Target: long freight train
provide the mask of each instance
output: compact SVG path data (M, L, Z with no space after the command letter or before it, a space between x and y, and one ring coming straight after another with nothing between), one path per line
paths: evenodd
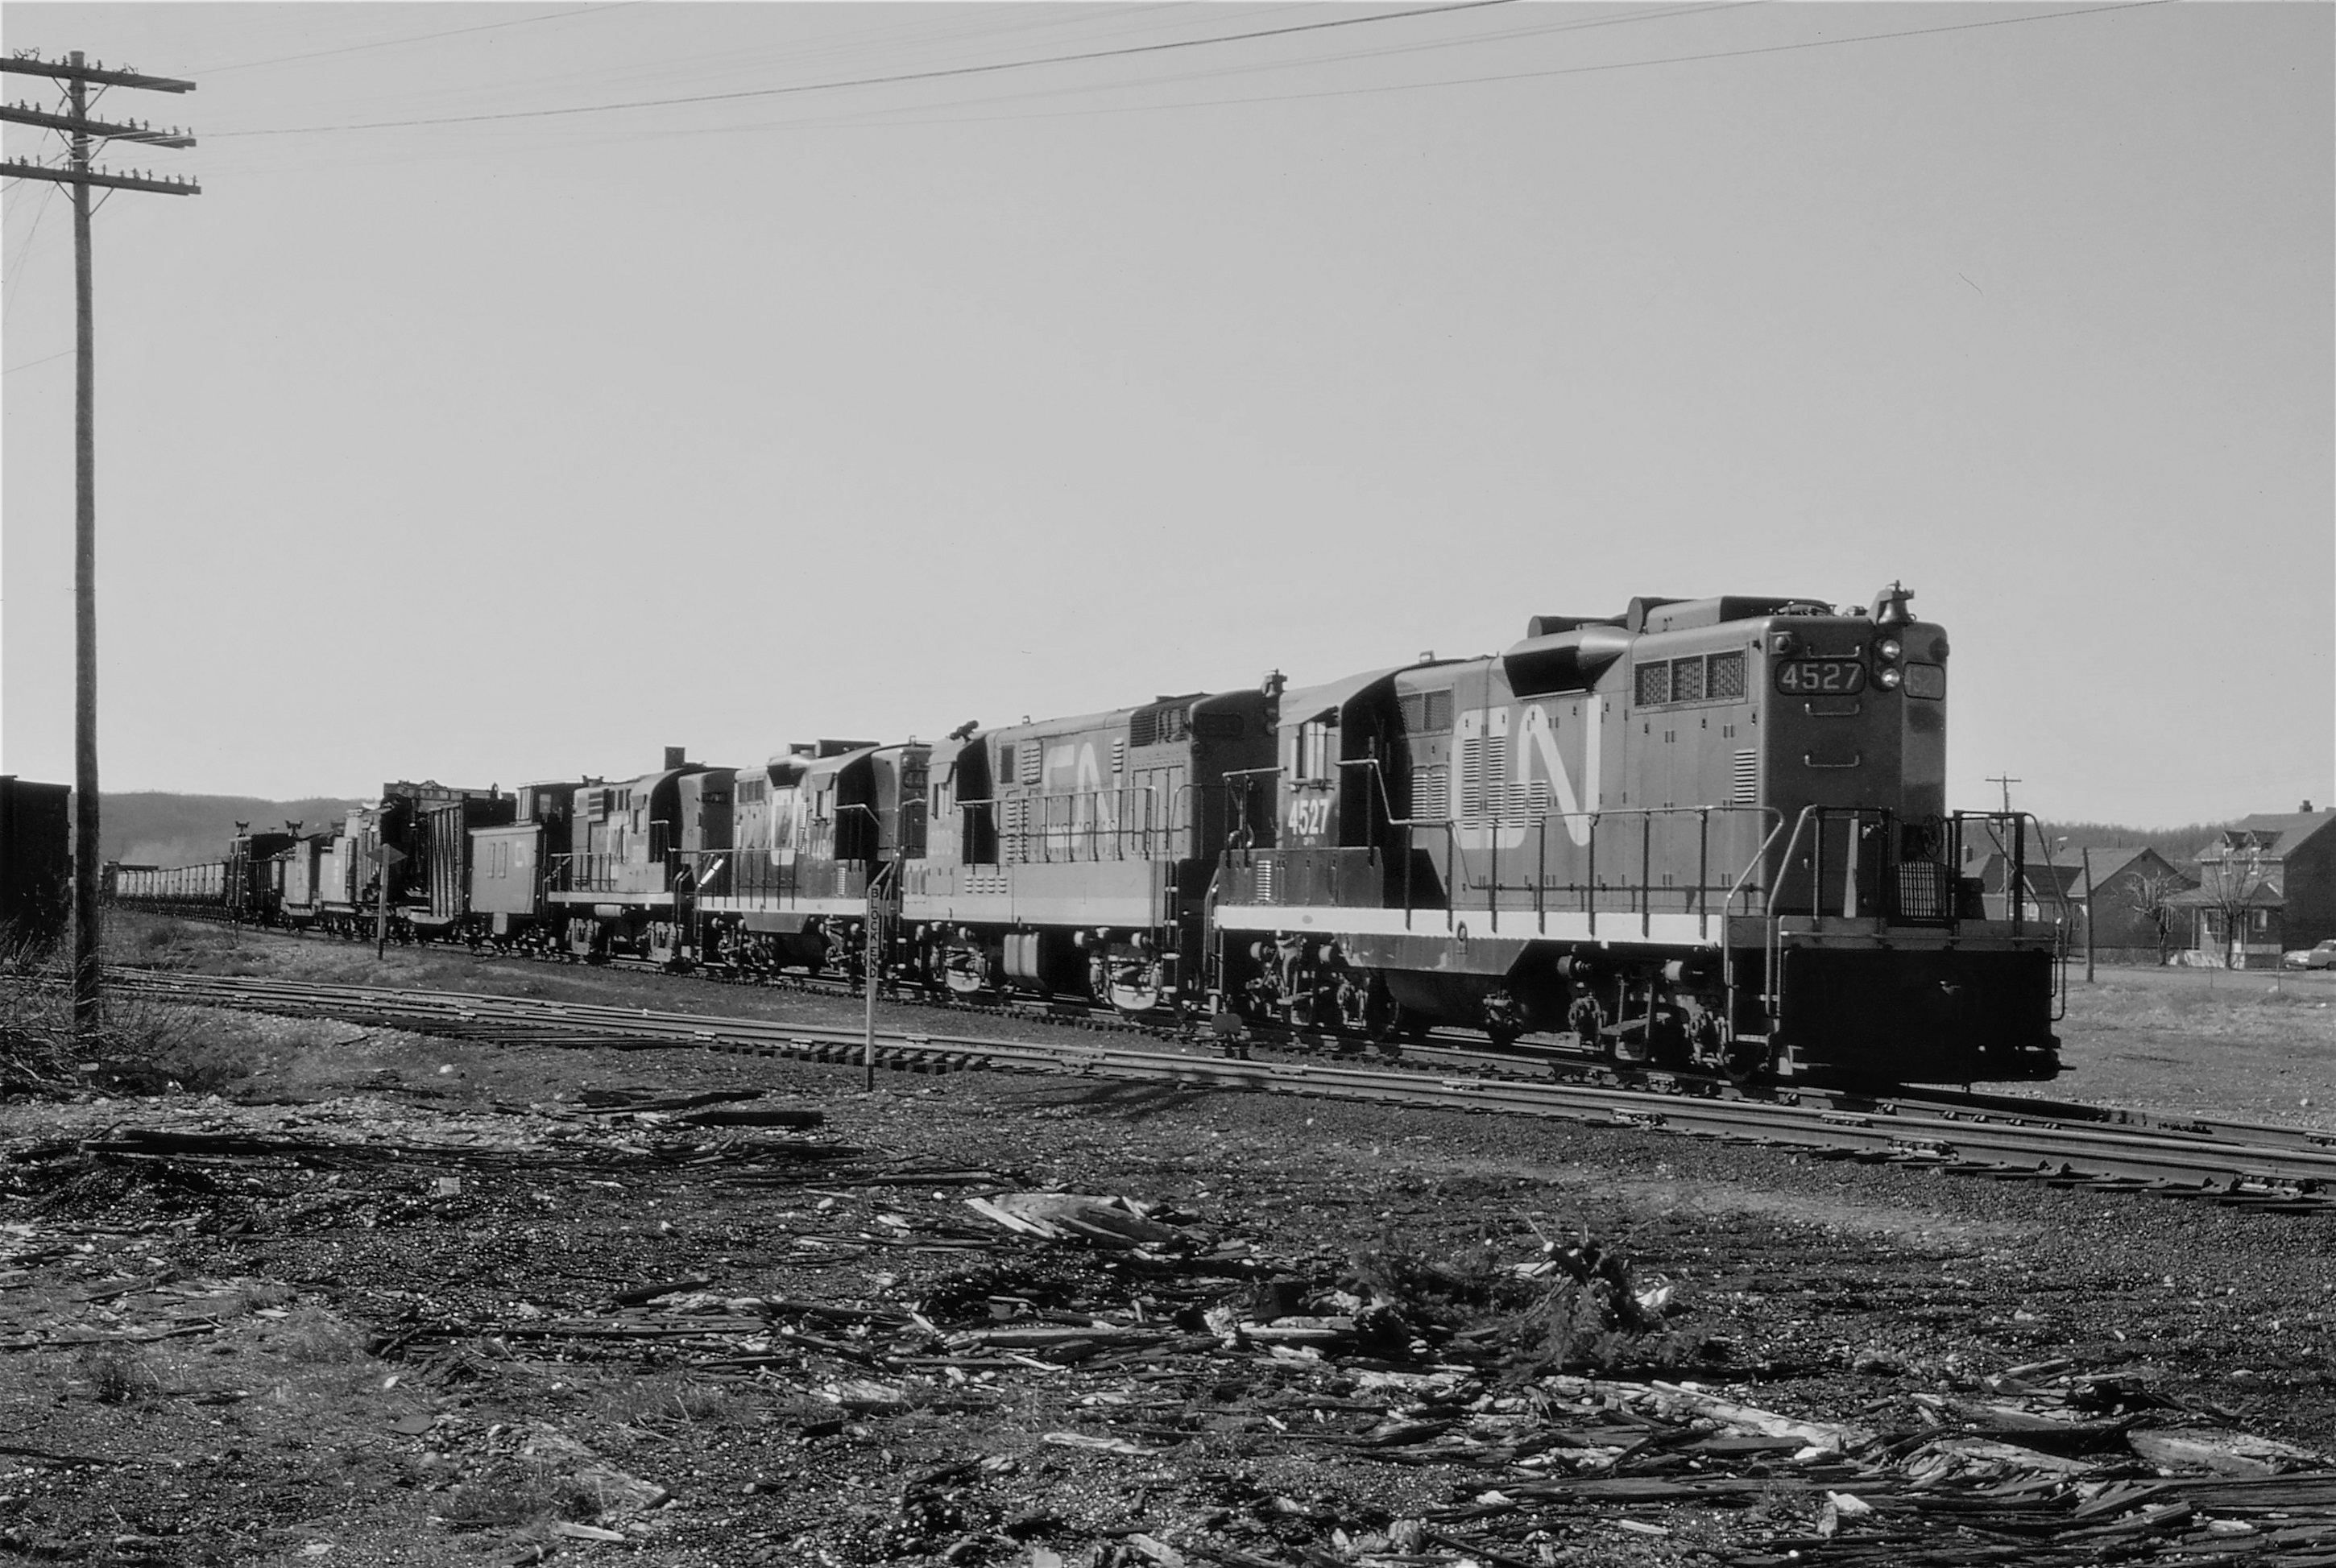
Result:
M1278 1022L1393 1047L1434 1026L1468 1026L1501 1041L1559 1031L1622 1064L1697 1065L1740 1076L1827 1075L1892 1083L2049 1077L2059 1069L2053 1026L2061 994L2056 928L2010 908L1992 916L1961 866L1966 844L2020 855L2030 839L2013 814L1949 812L1944 800L1948 638L1894 584L1867 608L1780 598L1635 599L1620 617L1537 616L1503 654L1387 667L1318 686L1188 694L1078 717L954 732L938 744L820 741L744 769L702 765L672 750L656 773L479 792L398 784L334 833L279 842L249 835L184 899L122 883L130 902L234 901L245 919L358 931L384 918L401 933L590 959L619 955L745 974L861 967L872 909L887 980L974 998L1016 993L1084 998L1129 1014Z

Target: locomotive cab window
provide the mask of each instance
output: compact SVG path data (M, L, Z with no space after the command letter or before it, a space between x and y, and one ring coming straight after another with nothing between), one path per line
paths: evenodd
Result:
M1406 692L1399 696L1399 709L1404 728L1410 735L1423 735L1447 732L1452 726L1454 691L1449 687L1432 690Z
M1325 717L1307 721L1299 727L1294 777L1301 782L1328 782L1331 777L1331 748L1335 724L1332 718Z

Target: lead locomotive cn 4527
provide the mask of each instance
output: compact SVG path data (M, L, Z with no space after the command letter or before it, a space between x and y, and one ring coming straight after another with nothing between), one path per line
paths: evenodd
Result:
M1894 584L1866 608L1792 598L1635 599L1620 617L1537 616L1502 654L1391 667L1299 689L1275 675L1251 688L1177 696L1086 716L952 732L941 742L800 744L753 768L705 766L673 750L657 772L476 791L402 783L326 833L240 833L218 865L116 873L115 896L131 903L222 906L242 919L368 932L383 910L397 934L593 959L621 956L750 974L828 969L857 975L872 950L889 983L975 998L1016 993L1089 1000L1131 1015L1277 1023L1394 1048L1434 1026L1466 1026L1506 1043L1532 1032L1567 1034L1617 1062L1893 1083L2049 1077L2057 1072L2058 930L1960 874L1966 845L2003 851L2018 888L2028 833L2016 815L1945 809L1949 640Z

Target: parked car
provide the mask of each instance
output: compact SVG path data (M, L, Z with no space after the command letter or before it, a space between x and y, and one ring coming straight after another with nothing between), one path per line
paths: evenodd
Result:
M2311 949L2286 951L2282 958L2285 967L2312 969L2325 969L2336 968L2336 939L2322 940Z

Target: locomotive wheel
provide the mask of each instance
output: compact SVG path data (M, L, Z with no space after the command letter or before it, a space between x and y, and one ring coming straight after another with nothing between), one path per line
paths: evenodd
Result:
M1368 1040L1381 1057L1393 1060L1401 1057L1405 1043L1426 1044L1428 1031L1426 1023L1407 1009L1390 1001L1384 1017L1368 1033Z
M1746 1086L1768 1076L1774 1063L1774 1048L1763 1041L1731 1041L1723 1054L1722 1069L1730 1081L1739 1086Z
M1638 1069L1650 1065L1650 1055L1643 1037L1633 1037L1618 1033L1601 1036L1601 1055L1609 1065L1619 1068Z

